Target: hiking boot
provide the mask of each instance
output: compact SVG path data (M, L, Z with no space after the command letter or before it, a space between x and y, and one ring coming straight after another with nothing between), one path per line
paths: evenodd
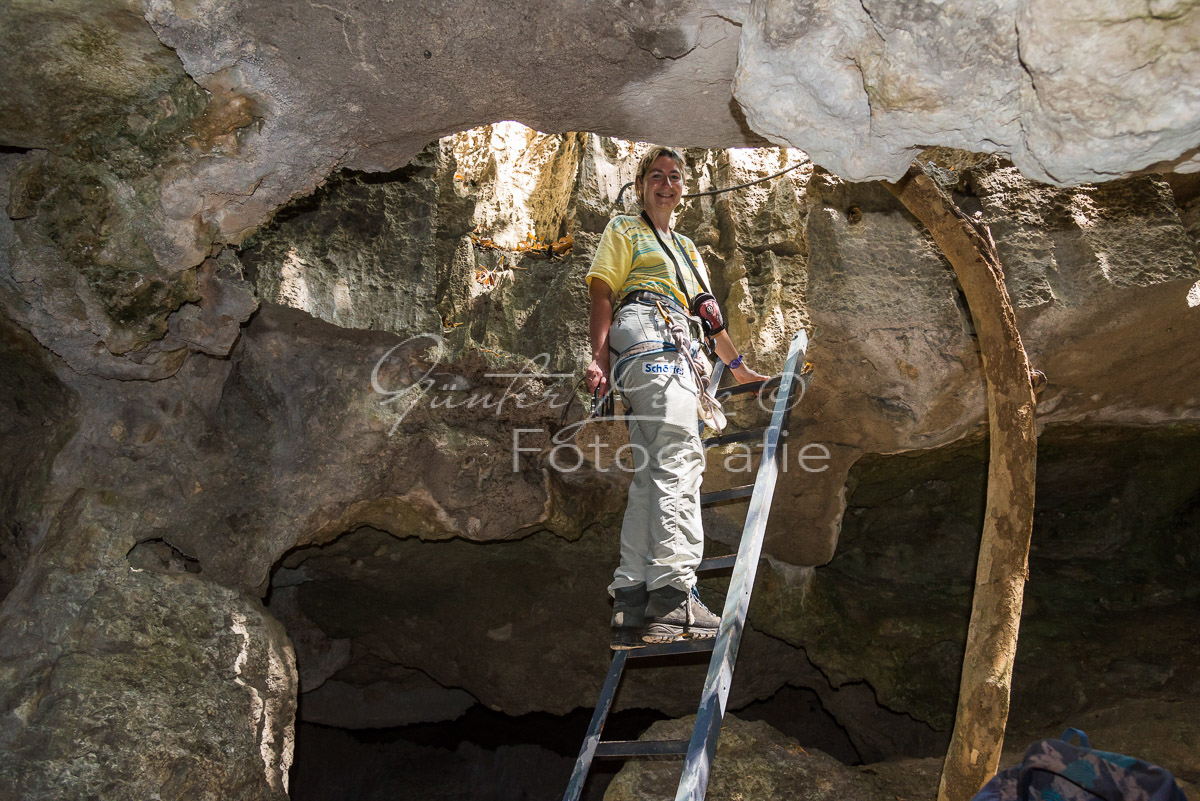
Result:
M666 643L686 639L707 639L716 637L721 618L714 614L702 603L695 587L690 592L668 586L651 591L645 613L646 625L642 638L647 643Z
M614 590L611 650L628 650L645 646L642 637L645 624L645 612L648 598L645 584Z

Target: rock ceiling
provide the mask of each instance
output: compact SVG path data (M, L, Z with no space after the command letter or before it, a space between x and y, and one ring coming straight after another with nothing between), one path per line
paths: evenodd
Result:
M1195 171L1200 123L1200 8L1185 0L1114 0L1098 8L1089 0L892 1L820 0L585 2L453 0L441 3L166 0L86 2L18 2L7 5L0 142L15 147L54 147L97 116L129 114L132 102L165 90L181 64L214 98L212 125L239 133L164 186L163 201L171 218L216 225L223 238L239 238L288 198L306 192L337 166L381 171L401 166L428 142L447 133L502 119L516 119L543 131L588 130L640 140L713 147L772 141L803 149L820 165L850 180L897 178L920 148L936 145L1008 155L1023 173L1037 180L1068 184L1119 177L1157 164Z

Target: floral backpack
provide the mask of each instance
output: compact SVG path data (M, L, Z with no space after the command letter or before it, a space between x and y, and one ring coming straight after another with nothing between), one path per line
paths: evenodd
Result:
M1164 769L1133 757L1091 749L1087 735L1078 729L1068 728L1059 740L1048 739L1035 742L1028 748L1020 765L1001 771L984 786L971 801L1188 801L1170 773ZM1069 742L1075 736L1079 737L1079 746Z

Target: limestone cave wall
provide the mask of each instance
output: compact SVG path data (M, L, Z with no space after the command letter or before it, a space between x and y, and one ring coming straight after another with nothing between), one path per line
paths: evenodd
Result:
M445 4L435 7L30 0L3 8L0 120L0 720L0 798L287 798L351 785L345 773L293 768L297 731L336 749L386 733L408 777L381 776L360 795L472 765L461 792L511 797L524 777L568 768L579 717L594 700L606 659L606 596L627 477L609 457L624 436L618 423L586 426L584 454L556 448L550 435L581 418L587 264L641 146L613 135L686 145L692 189L727 187L795 168L768 182L687 202L677 222L700 246L736 338L759 369L778 370L792 330L811 332L814 381L795 413L731 708L746 719L729 748L766 743L772 759L730 774L801 775L794 744L835 754L812 764L865 797L897 795L908 780L879 761L904 757L908 777L929 776L952 719L984 489L985 391L969 315L937 246L874 178L895 177L914 156L994 236L1029 354L1049 380L1041 396L1038 506L1012 712L1012 747L1073 722L1108 747L1146 756L1199 781L1197 597L1200 406L1200 183L1195 179L1197 10L1190 3L1110 4L1099 17L1060 3L841 3ZM656 718L687 715L702 666L690 682L632 684L619 703L632 737ZM432 745L464 723L556 732L538 745ZM714 548L732 543L739 516L727 508L705 516ZM715 454L714 486L735 482L740 453ZM751 426L765 413L752 404L732 417ZM818 471L804 469L805 446L819 447Z

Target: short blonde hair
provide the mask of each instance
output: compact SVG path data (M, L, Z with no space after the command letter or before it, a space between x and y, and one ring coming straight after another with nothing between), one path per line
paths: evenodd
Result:
M654 146L644 154L639 162L635 179L635 190L639 204L644 206L644 196L643 181L651 166L659 157L666 156L675 161L681 171L686 176L685 164L682 155L677 151L671 148L663 146Z

